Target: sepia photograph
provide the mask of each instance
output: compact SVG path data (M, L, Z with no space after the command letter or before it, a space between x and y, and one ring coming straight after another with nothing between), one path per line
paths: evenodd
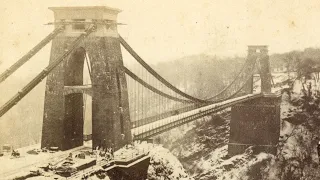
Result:
M320 0L164 0L158 1L136 0L1 0L0 6L0 180L320 180Z

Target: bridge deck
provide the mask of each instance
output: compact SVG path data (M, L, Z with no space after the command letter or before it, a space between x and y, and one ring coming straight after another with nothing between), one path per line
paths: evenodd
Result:
M148 138L169 130L181 125L208 115L214 113L215 113L239 103L262 96L261 94L250 94L243 96L239 97L228 100L222 102L216 103L196 109L183 113L156 121L156 122L151 123L135 128L132 129L132 135L133 133L135 139L143 139Z

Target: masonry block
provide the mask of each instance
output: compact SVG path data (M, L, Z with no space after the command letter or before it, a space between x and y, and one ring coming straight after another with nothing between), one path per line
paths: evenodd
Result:
M266 152L274 154L276 153L276 147L280 134L280 102L281 100L279 95L269 94L246 102L235 105L232 108L231 113L230 134L228 146L228 155L234 155L243 153L245 149L252 145L257 152Z
M131 142L131 132L127 86L125 74L122 69L123 63L121 50L116 22L117 15L120 11L117 9L100 6L92 7L63 7L49 8L55 12L55 23L58 25L68 23L65 27L65 31L57 36L52 43L50 62L61 56L83 32L87 28L92 24L96 24L96 31L81 41L79 47L57 67L51 72L47 78L45 98L43 123L41 147L58 147L62 150L66 150L83 145L83 97L82 93L76 93L64 95L64 86L76 86L83 85L83 76L84 60L87 53L91 67L92 95L92 133L93 149L98 146L103 148L112 147L116 150Z
M80 85L83 84L83 70L84 56L85 52L82 48L78 48L62 63L50 73L47 79L45 97L44 112L41 147L58 147L62 150L69 149L75 147L81 146L83 143L83 99L82 94L72 94L65 96L64 93L64 86ZM75 38L57 38L53 40L51 54L50 62L54 61L58 56L62 54L67 47L68 43L72 42Z
M122 179L131 180L145 180L147 179L147 175L148 169L150 162L150 156L149 158L142 160L143 161L137 160L137 161L127 165L125 164L122 165L122 167L119 166L108 171L108 175L110 179L111 180L118 180Z

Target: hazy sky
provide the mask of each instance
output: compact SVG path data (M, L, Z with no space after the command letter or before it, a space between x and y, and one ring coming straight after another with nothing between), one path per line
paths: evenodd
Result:
M46 26L42 24L53 21L53 13L46 7L54 5L65 4L83 5L89 2L93 5L107 5L124 10L119 15L119 22L129 24L119 27L119 32L143 58L154 63L187 55L202 53L224 56L246 55L247 44L264 44L269 45L270 52L283 52L295 49L302 49L308 47L319 47L320 43L320 0L201 0L152 0L92 0L88 1L74 0L54 0L0 0L0 39L0 59L7 64L11 64L48 34L52 30L52 26ZM50 50L48 46L38 57L42 57L41 63L48 63L47 55Z

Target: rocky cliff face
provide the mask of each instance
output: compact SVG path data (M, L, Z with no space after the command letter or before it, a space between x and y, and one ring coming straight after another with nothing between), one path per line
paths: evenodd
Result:
M260 169L261 167L265 168L268 163L272 160L272 155L263 153L259 154L253 154L253 150L249 149L243 154L231 157L227 156L227 146L229 134L229 126L230 118L227 111L221 114L213 116L209 118L199 120L192 125L195 127L187 131L183 137L176 140L172 143L167 143L168 140L163 140L167 147L180 161L188 173L195 179L211 180L212 179L235 179L248 178L251 176L257 177L258 174L261 174ZM166 134L161 137L167 139Z
M310 98L304 96L301 92L301 87L294 87L290 97L287 93L283 93L281 108L281 136L279 140L278 151L278 155L265 154L267 153L254 154L250 147L243 154L231 157L227 156L227 145L229 133L229 126L230 118L226 112L191 123L160 136L162 142L179 160L188 173L195 179L211 180L212 179L235 179L233 180L244 179L252 180L259 179L269 179L274 180L278 179L289 180L297 180L302 178L311 179L320 179L318 166L319 158L317 157L316 146L319 135L319 113L320 105L319 96L314 93ZM298 85L301 83L294 83Z

